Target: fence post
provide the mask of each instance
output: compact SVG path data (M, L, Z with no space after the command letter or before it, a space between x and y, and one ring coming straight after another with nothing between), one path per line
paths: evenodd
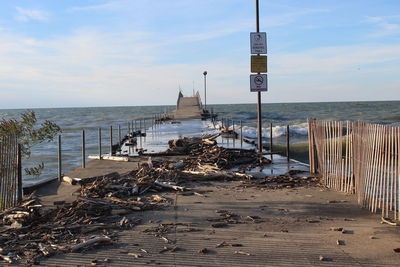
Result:
M86 167L85 156L85 130L82 130L82 168L85 168Z
M19 204L22 200L23 196L22 177L22 167L21 148L21 144L18 144L17 157L17 179L18 179L17 184L18 188L17 186L18 193L17 191L17 201Z
M287 125L286 134L286 152L287 160L289 163L290 159L290 146L289 131L289 125Z
M61 148L62 150L61 141L61 135L58 135L58 179L61 183L62 179L62 153Z
M99 145L98 143L99 153L99 160L103 159L102 158L102 147L101 140L102 142L101 137L101 128L99 128L98 131L98 139Z
M111 152L113 152L112 149L113 133L113 129L111 124L110 129L110 155L111 157L113 153Z

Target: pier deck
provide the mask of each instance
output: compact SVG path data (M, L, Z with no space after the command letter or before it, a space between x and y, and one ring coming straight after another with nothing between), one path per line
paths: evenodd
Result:
M140 219L140 224L131 229L119 232L115 244L77 253L60 254L41 260L41 266L202 266L398 266L399 255L392 250L400 247L400 231L397 227L381 224L379 216L360 208L356 201L356 196L343 194L317 186L277 189L259 187L245 186L239 181L199 181L185 183L185 187L194 188L204 196L182 192L158 193L169 200L170 205L152 210L134 212L126 216L133 219ZM65 175L74 178L85 178L105 175L116 172L122 174L137 168L140 163L147 161L148 157L132 157L132 162L121 162L102 160L95 160L88 162L85 169L79 167ZM61 200L71 202L77 198L74 194L79 185L55 184L41 188L38 192L44 205L52 206L54 201ZM300 170L299 176L308 176L308 166L278 155L274 155L273 163L264 166L263 173L267 175L280 175L292 170ZM162 151L165 137L161 139L152 131L143 141L143 145L151 152ZM221 228L213 226L221 217L223 211L238 215L237 223L230 223ZM168 225L169 232L162 234L168 239L168 243L150 231L157 230L161 224ZM218 143L228 147L240 147L240 143L219 139ZM168 160L177 161L182 156L170 156ZM332 227L343 228L345 232L331 230ZM153 157L153 160L166 160L165 157ZM175 137L176 133L167 133L167 137ZM244 144L242 148L248 148L248 144ZM133 254L141 255L136 259Z
M169 197L174 204L164 209L134 213L133 217L141 219L142 224L133 229L122 232L116 244L85 252L59 255L41 262L41 266L90 266L92 260L98 259L99 264L106 258L111 261L102 266L397 266L399 258L392 250L400 244L399 230L394 227L380 224L377 216L359 208L353 196L345 195L319 188L308 188L273 190L262 190L255 188L242 188L238 182L221 183L217 182L191 184L197 188L205 191L205 197L169 193L163 196ZM225 228L213 228L207 219L218 218L217 210L226 210L246 218L246 216L260 216L260 223L243 220L244 223L230 225ZM172 244L143 231L157 226L161 223L182 224L166 236ZM346 234L335 231L329 231L330 227L343 227L350 232ZM160 253L166 247L177 247L176 252L168 252ZM337 240L343 240L346 245L340 246L336 244ZM128 253L141 254L140 258L131 257ZM225 240L227 246L215 248ZM330 261L319 261L320 256L324 257ZM198 253L206 247L208 253ZM328 203L329 200L337 200L339 203ZM233 247L228 244L240 244L241 246ZM186 232L189 228L195 231ZM372 235L377 239L369 239ZM145 249L146 253L139 249Z
M269 189L253 187L243 187L240 182L193 182L184 186L204 191L204 196L188 195L184 193L165 193L161 195L170 199L171 205L160 209L133 213L130 217L141 219L140 225L120 233L116 244L84 252L58 255L41 261L41 266L91 266L92 260L98 260L97 266L398 266L399 255L393 252L393 248L400 247L400 237L398 227L379 224L379 216L371 214L357 205L355 196L342 194L319 187L284 189ZM139 158L134 162L118 162L94 160L88 164L85 170L78 168L69 176L94 176L116 171L124 171L137 166L138 162L148 158ZM222 228L214 228L212 219L219 218L218 210L226 210L242 217L239 224L231 224ZM292 169L305 168L292 160L289 164L284 157L274 159L275 175ZM172 224L171 232L164 235L171 243L167 243L160 238L145 232L161 224ZM62 184L57 198L63 198L62 194L70 194L79 187ZM343 227L347 233L329 230L332 227ZM176 247L176 251L160 253L165 247L170 248ZM54 196L47 196L42 199L50 203ZM134 258L129 253L141 254L141 258ZM343 240L345 245L336 245L337 240ZM260 217L254 221L246 216ZM215 247L225 241L227 246ZM324 257L328 261L320 261L320 256ZM108 263L101 263L105 259L109 259ZM232 246L228 244L239 244L242 246ZM206 253L198 252L205 249Z

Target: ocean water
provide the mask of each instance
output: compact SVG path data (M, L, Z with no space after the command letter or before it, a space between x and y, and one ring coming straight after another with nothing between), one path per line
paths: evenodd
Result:
M384 101L380 102L348 102L316 103L294 103L262 104L263 122L263 133L264 141L269 143L270 123L273 124L273 151L283 151L286 140L286 125L290 125L291 156L303 162L308 162L307 129L307 117L314 117L321 120L339 120L364 121L398 126L400 122L400 101ZM81 164L81 133L84 128L86 135L86 155L98 155L98 128L102 128L102 152L108 153L110 140L109 136L110 126L113 126L113 141L117 143L119 125L123 135L127 132L128 122L132 123L139 118L146 118L151 119L153 115L173 110L175 106L137 106L135 107L102 107L33 109L36 113L39 121L52 120L62 128L62 149L63 173L68 172ZM169 139L182 136L194 136L216 132L210 122L186 122L179 125L160 125L152 127L149 119L146 126L148 137L139 140L142 147L150 152L165 149ZM226 118L231 126L233 120L237 129L241 120L243 124L243 133L247 138L256 139L257 110L255 104L227 104L223 105L208 105L220 118ZM27 184L57 176L57 143L53 141L48 143L43 143L33 148L32 155L29 159L23 159L23 167L30 167L42 162L46 165L41 177L24 176L24 183ZM0 119L18 118L24 110L12 109L0 109ZM138 120L135 127L139 128Z

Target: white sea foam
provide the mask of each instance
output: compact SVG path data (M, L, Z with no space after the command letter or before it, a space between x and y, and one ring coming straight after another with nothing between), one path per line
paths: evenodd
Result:
M289 130L291 136L292 135L307 136L308 132L308 128L307 123L303 123L299 124L291 125ZM248 126L243 126L243 134L245 137L254 139L257 138L257 128ZM273 126L272 131L272 137L274 138L282 136L286 136L286 126ZM269 127L262 129L264 138L270 138L270 131ZM240 134L240 125L235 125L235 131ZM221 128L221 124L216 122L215 126L216 130ZM214 124L210 123L205 127L212 128L214 128ZM228 128L233 129L233 125Z

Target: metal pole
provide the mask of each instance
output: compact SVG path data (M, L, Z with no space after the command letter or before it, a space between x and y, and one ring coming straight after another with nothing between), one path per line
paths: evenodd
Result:
M273 151L273 126L271 122L270 125L270 146L271 158L271 162L273 158L273 153L272 155Z
M101 136L101 128L99 128L98 131L98 139L99 145L98 143L99 148L98 146L99 150L99 158L101 161L102 157L102 146L101 141L102 143Z
M82 153L81 151L82 155L82 168L83 168L87 167L85 165L85 130L82 130Z
M204 109L205 110L207 109L206 94L206 79L207 71L205 71L203 72L204 78L204 98L205 102Z
M259 91L257 92L258 96L257 98L258 100L257 108L258 118L258 145L259 151L261 154L262 150L262 122L261 103L261 92ZM259 0L256 0L256 31L259 32ZM272 153L271 156L272 158Z
M137 120L135 118L134 123L135 132L137 129Z
M131 131L131 125L129 121L128 124L128 136Z
M289 131L289 125L287 125L286 134L286 154L288 163L290 161L289 156L290 158L290 146Z
M240 124L240 134L241 144L241 148L243 148L243 124L241 119Z
M111 157L113 153L111 152L113 152L112 149L113 133L113 129L111 125L110 127L110 155Z
M121 137L121 125L118 125L118 135L119 145L121 145L121 140L122 142Z
M62 157L61 148L62 150L61 145L61 135L58 135L58 178L61 183L62 179Z

